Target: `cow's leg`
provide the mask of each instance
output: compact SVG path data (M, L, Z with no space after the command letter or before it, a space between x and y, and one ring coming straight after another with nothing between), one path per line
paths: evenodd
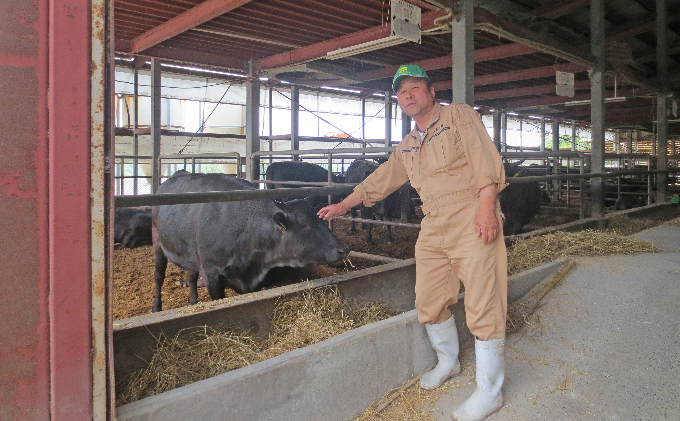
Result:
M372 237L372 232L373 224L369 224L363 223L362 226L366 231L366 234L365 241L370 244L373 244ZM374 219L374 217L372 209L364 207L362 211L362 219ZM363 213L364 209L366 215L365 218Z
M387 228L386 235L386 241L389 242L393 242L393 238L390 224L385 227Z
M161 291L165 276L168 261L162 249L158 243L154 243L155 269L154 275L155 283L155 296L152 307L152 312L157 312L162 310L162 304Z
M193 305L194 304L198 303L197 282L199 276L199 272L189 272L189 279L187 280L190 291L189 304Z

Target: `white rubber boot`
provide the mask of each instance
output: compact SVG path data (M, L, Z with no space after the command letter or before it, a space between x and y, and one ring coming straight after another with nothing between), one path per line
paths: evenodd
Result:
M498 410L503 406L502 387L504 380L504 338L485 341L475 340L476 364L476 389L468 399L453 412L452 416L455 421L480 421Z
M429 390L435 389L441 386L447 379L460 373L461 367L458 359L459 349L458 337L454 317L453 316L439 324L426 324L425 327L432 346L436 352L438 359L437 365L431 370L423 374L420 379L419 384L421 388Z

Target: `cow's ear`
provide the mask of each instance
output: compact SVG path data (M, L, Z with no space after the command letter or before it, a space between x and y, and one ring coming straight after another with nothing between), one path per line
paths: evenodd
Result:
M288 228L289 222L285 215L281 212L277 212L273 217L274 221L278 224L279 229L283 232L285 232Z

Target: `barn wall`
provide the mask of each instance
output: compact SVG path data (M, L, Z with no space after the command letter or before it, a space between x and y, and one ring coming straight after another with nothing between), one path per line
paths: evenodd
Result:
M92 418L92 402L90 248L91 225L90 220L90 2L83 0L9 0L0 2L0 127L0 252L0 380L0 417L3 421L22 420L79 420Z

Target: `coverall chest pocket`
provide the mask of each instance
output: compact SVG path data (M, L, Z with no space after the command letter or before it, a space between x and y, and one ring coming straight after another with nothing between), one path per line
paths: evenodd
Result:
M437 132L427 140L427 158L432 171L440 171L445 169L449 171L454 171L459 170L462 163L460 159L464 153L460 143L448 128L444 128Z

